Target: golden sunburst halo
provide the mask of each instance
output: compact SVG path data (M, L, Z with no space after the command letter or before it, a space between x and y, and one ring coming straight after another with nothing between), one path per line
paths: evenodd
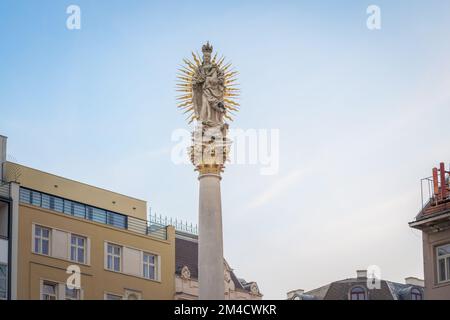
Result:
M198 68L202 65L203 61L201 56L191 51L192 59L186 58L182 60L184 64L179 66L177 75L176 90L179 94L176 98L177 102L177 106L184 114L188 114L186 119L190 123L197 119L194 111L193 98L193 86L192 84L193 78ZM240 90L237 83L236 84L238 72L233 69L231 62L225 63L226 59L223 55L217 61L217 51L211 60L212 64L217 66L223 73L225 78L224 85L224 100L225 112L224 117L232 122L234 113L235 112L239 111L240 104L235 100L238 100L240 95Z

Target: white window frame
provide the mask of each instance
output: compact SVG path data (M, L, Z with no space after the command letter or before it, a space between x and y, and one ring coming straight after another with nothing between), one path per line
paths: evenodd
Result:
M159 278L158 263L159 258L158 255L153 254L148 252L143 252L142 257L142 267L143 265L142 275L145 279L156 280L160 279ZM149 256L153 256L154 258L154 262L152 263L148 261L146 263L144 259L146 255ZM151 279L149 269L150 271L150 267L153 267L154 269L154 278L152 278ZM146 278L145 274L145 270L147 269L148 271L148 275Z
M88 238L86 237L75 234L70 234L70 242L69 259L72 261L77 262L83 264L87 264L87 247ZM79 249L82 248L83 250L83 261L80 261L78 255L78 249ZM84 246L79 246L78 243L78 239L83 239ZM75 257L72 257L72 248L75 248ZM73 238L77 239L75 244L71 243Z
M106 245L106 257L105 266L107 270L115 272L122 272L123 268L122 266L123 258L123 246L107 242ZM119 270L115 270L114 267L114 258L119 258ZM118 247L120 251L118 255L114 253L114 247ZM108 258L111 257L111 269L108 265ZM112 248L111 253L108 252L108 249L110 245Z
M79 300L83 299L81 297L81 288L76 288L72 289L73 291L74 289L77 294L77 297L75 298L70 297L66 295L67 290L69 289L66 283L64 286L64 294L65 300Z
M450 282L450 253L442 256L439 256L439 249L445 247L450 247L450 244L444 244L446 245L441 245L436 247L436 257L437 283L439 284L446 283ZM440 270L439 268L440 264L440 260L444 260L445 275L445 279L443 280L440 279Z
M55 291L54 295L55 299L52 300L60 300L59 299L58 293L59 289L59 284L56 282L47 280L43 280L40 292L40 299L43 300L51 300L53 299L44 299L44 294L47 296L53 296L48 294L43 291L45 285L49 285L54 286L55 290Z
M48 256L51 256L51 250L52 244L51 239L52 229L50 228L38 225L33 225L32 231L33 233L33 245L32 249L34 253L40 254ZM48 242L48 247L47 254L43 253L42 246L43 240L47 240ZM43 229L48 230L49 233L48 238L43 236L42 231L45 230ZM36 235L36 230L38 227L41 231L40 235ZM36 241L40 242L39 243L38 247L38 251L34 250L36 249Z

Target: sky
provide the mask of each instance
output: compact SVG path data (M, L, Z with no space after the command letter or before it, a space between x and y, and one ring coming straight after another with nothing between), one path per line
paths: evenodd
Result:
M239 1L176 1L48 0L44 1L2 0L0 6L0 134L8 136L8 159L31 167L146 200L153 213L197 223L198 210L198 180L191 164L174 164L170 155L176 143L171 134L178 129L191 129L176 106L175 87L177 68L183 60L209 40L218 52L225 55L239 72L241 110L230 125L234 129L279 130L279 170L273 175L262 175L259 164L229 164L225 170L222 181L222 198L225 257L238 276L258 283L265 299L283 299L288 291L295 289L310 290L334 281L356 276L356 270L378 265L383 279L401 282L408 276L423 278L421 233L408 227L421 207L420 179L431 175L431 169L441 161L450 163L450 151L445 133L450 116L450 2L438 0L424 1ZM66 8L73 3L81 8L81 30L68 30ZM369 30L366 25L368 5L377 5L381 10L381 30Z

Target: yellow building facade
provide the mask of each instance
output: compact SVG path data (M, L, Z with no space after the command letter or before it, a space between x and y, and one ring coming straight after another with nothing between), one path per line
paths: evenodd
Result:
M3 162L3 180L8 183L10 190L11 207L9 245L9 298L15 299L173 299L175 292L175 231L173 227L154 224L147 222L147 205L145 201L140 200L9 162Z

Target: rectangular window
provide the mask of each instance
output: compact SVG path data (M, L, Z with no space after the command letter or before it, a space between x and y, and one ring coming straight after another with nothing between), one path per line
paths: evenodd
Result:
M84 205L77 203L73 203L73 215L77 217L84 218L85 218L86 214L86 209L85 205Z
M50 247L51 233L50 229L35 225L34 244L34 252L46 255L50 255Z
M50 199L50 208L58 212L63 212L64 208L64 204L63 199L51 196Z
M77 262L82 263L86 263L86 247L87 239L84 237L79 236L75 235L71 235L71 250L70 254L71 260Z
M111 212L107 212L107 224L120 228L125 229L126 227L126 216L124 215L119 214Z
M41 206L41 193L33 191L31 191L31 204L35 206Z
M31 204L31 191L26 189L20 188L20 202L28 204Z
M437 261L438 281L439 283L444 282L450 281L450 244L438 247L437 248Z
M64 200L64 213L71 215L73 214L73 205L72 201L66 200Z
M154 254L143 253L143 276L148 279L156 280L156 268L157 256L153 255Z
M73 289L69 288L66 284L65 289L65 300L80 300L80 289L72 288Z
M107 269L110 270L120 272L122 268L121 266L122 254L122 248L123 247L107 243Z
M42 208L49 209L50 209L50 196L45 194L42 194Z
M101 209L91 207L87 207L87 219L104 224L106 224L106 211Z
M57 290L58 286L57 284L52 282L44 281L42 286L41 299L44 300L57 300L58 298L58 294Z
M8 278L7 265L3 264L0 264L0 300L8 299L7 298L7 290Z
M122 296L114 294L110 294L108 293L106 294L105 295L105 300L122 300Z

